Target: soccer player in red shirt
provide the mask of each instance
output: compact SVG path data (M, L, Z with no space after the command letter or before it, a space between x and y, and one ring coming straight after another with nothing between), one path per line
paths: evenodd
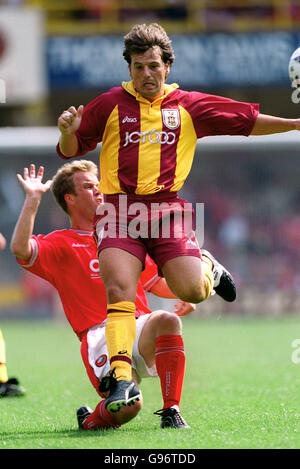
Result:
M97 248L93 235L93 221L96 208L103 200L98 188L97 166L89 161L83 160L65 164L57 173L52 181L42 182L43 167L36 173L34 164L24 170L24 176L17 176L27 196L11 241L11 250L17 256L19 264L27 270L49 281L58 291L68 321L81 342L81 353L89 377L97 392L103 397L108 397L109 387L114 380L109 373L110 367L107 358L107 350L105 338L105 325L107 316L106 299L106 292L99 270L99 262L97 256ZM137 334L133 354L133 373L136 385L141 377L160 376L164 405L164 417L160 425L181 428L189 427L181 416L179 407L185 366L184 347L181 334L181 322L179 317L175 314L164 311L151 312L148 307L145 291L151 291L160 296L173 297L163 281L157 274L157 266L147 257L146 266L138 283L136 301ZM34 222L42 195L51 187L59 205L70 216L71 228L62 230L57 230L47 235L33 235ZM105 408L106 400L102 400L93 412L85 406L77 410L77 416L80 428L89 429L115 427L126 422L135 416L141 407L143 401L132 402L131 406L122 408L116 415ZM180 302L178 314L183 315L193 310L193 305Z
M72 106L58 118L58 126L61 133L57 149L59 155L63 158L84 155L102 141L100 160L101 183L100 188L107 206L115 208L115 217L108 219L100 208L95 226L98 237L98 248L100 267L108 296L108 318L106 333L111 367L115 368L118 385L107 401L107 407L117 409L127 402L128 393L132 398L139 393L131 381L131 358L132 344L135 338L134 303L136 287L147 253L153 258L174 294L183 300L198 303L208 298L213 289L225 299L231 301L235 299L236 292L232 276L210 254L199 249L193 231L185 232L175 219L170 216L170 236L152 237L149 233L149 227L154 217L158 216L162 228L166 214L172 213L175 204L177 212L185 213L186 202L178 197L177 193L182 187L191 169L197 138L215 135L257 135L288 131L300 128L300 119L286 119L260 114L258 105L234 101L230 99L198 92L187 92L179 89L177 84L165 84L175 57L171 42L163 28L156 24L135 26L125 37L123 55L128 64L131 81L98 96L84 108ZM148 231L145 237L133 237L130 230L132 219L124 207L129 201L131 207L137 203L145 205L147 216L143 222ZM169 207L163 215L153 209L153 205L163 203ZM119 350L126 350L126 354L120 355Z

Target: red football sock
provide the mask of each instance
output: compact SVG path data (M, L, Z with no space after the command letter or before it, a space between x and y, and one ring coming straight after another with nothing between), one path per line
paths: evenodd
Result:
M83 428L86 430L91 430L105 428L117 428L121 426L116 423L114 419L105 407L105 400L101 400L97 405L95 409L89 417L87 417L83 424Z
M175 335L162 335L156 339L155 358L157 371L160 379L164 405L163 406L164 409L175 405L179 406L183 383L185 368L185 357L183 340L181 335Z

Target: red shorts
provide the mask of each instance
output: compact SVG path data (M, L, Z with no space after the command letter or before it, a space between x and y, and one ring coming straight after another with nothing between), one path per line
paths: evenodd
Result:
M146 253L148 253L158 266L161 275L161 269L167 261L179 256L193 256L201 258L199 246L193 229L194 217L194 211L192 205L184 199L177 198L177 194L156 194L145 196L130 195L126 194L105 195L104 204L98 207L94 222L98 253L102 250L109 247L117 247L133 254L144 264Z

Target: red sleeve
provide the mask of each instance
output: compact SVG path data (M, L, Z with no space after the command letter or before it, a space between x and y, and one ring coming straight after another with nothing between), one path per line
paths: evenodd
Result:
M236 101L228 98L196 92L183 92L183 96L179 103L188 111L192 118L198 139L205 136L224 135L242 135L246 136L250 135L255 123L259 110L259 104L254 104Z
M118 88L112 88L112 89L96 98L85 106L83 112L81 124L76 134L78 142L78 150L74 157L83 155L95 149L98 143L102 141L103 136L107 121L111 113L117 104ZM62 154L58 143L56 149L58 155L63 159L70 159Z
M35 236L35 235L31 237L31 250L32 248L31 258L27 261L17 258L17 263L27 270L36 275L46 280L55 285L55 277L53 274L53 263L59 264L57 257L57 246L55 247L51 241L42 235Z
M158 274L157 266L153 260L147 255L146 257L145 264L145 268L142 273L140 277L143 286L146 291L150 291L151 289L157 282L160 278Z

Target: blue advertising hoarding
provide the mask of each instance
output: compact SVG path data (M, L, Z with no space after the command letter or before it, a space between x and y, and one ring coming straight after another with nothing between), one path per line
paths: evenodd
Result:
M300 44L300 32L275 32L237 33L236 34L218 33L191 35L179 35L171 36L176 58L169 77L168 82L177 82L183 88L209 88L257 86L272 86L289 85L288 66L290 55ZM94 88L109 88L129 79L127 65L122 56L123 48L123 36L106 36L73 37L65 36L49 37L47 41L47 56L48 78L50 89L56 89L68 87L85 89Z

